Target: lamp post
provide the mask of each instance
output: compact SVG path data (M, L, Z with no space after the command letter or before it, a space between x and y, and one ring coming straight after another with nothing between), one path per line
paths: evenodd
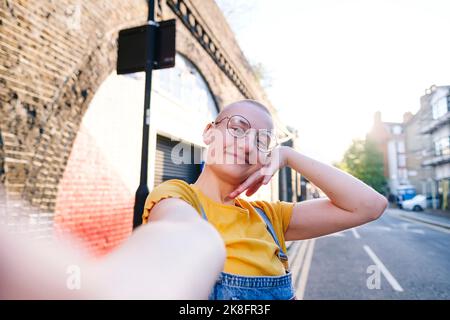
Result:
M148 165L148 147L149 135L150 113L151 88L152 86L152 75L155 51L155 30L157 25L154 19L154 0L149 0L148 3L148 20L147 18L148 30L146 33L146 42L145 73L145 93L144 102L143 125L141 160L140 183L135 195L135 199L133 219L133 228L135 228L141 224L141 217L143 212L146 199L149 193L149 190L147 185Z
M142 220L142 215L149 190L147 185L148 165L148 151L150 116L150 107L152 80L152 71L156 69L170 68L175 66L175 60L176 50L175 46L176 26L175 19L155 22L154 18L154 0L148 0L148 17L146 25L129 28L119 31L118 44L117 74L126 74L145 71L145 86L142 145L141 158L140 183L135 195L135 199L133 221L133 229L141 224Z

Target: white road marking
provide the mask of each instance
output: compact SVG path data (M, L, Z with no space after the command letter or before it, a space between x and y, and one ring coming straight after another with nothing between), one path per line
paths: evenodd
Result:
M364 249L372 260L377 265L379 269L383 274L389 283L395 291L403 292L404 290L403 289L397 281L381 261L370 248L369 246L365 245L364 244Z
M298 279L298 275L300 274L303 261L306 250L307 249L309 240L304 240L299 244L299 248L297 247L294 249L298 252L297 253L292 259L292 264L290 265L290 269L292 273L292 278L295 284L296 279Z
M389 216L390 215L395 218L412 222L414 224L418 224L429 228L430 229L431 229L445 233L450 234L450 230L443 227L441 227L433 225L413 219L411 219L402 215L395 213L389 212Z
M375 226L376 228L382 230L386 231L390 231L392 230L391 227L383 226Z
M361 238L359 234L355 228L353 228L351 229L353 234L356 239L360 239Z
M425 234L424 230L418 229L409 229L410 232L412 232L420 234Z
M298 300L303 300L304 296L304 294L307 282L310 268L314 249L315 239L312 239L308 248L303 266L301 272L299 281L299 285L296 291L296 296Z
M402 223L401 225L403 230L406 231L408 231L408 227L411 225L408 223Z
M329 234L322 236L321 237L321 238L328 237L345 237L345 234L342 232L337 232L335 233Z

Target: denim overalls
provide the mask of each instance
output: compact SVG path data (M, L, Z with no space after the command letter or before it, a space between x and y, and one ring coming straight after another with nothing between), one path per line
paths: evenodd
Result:
M295 299L295 291L293 287L291 273L287 270L285 275L277 276L244 276L221 272L209 296L209 300L291 300ZM275 241L279 248L279 255L280 260L287 261L287 256L283 251L272 225L269 219L261 208L254 207L265 222L267 229ZM202 216L208 222L207 217L202 206L200 205Z

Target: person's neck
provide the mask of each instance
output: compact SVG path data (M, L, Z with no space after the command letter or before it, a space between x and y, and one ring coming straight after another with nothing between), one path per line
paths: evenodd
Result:
M238 187L238 184L231 184L218 178L206 165L204 169L201 173L194 185L200 189L200 191L211 199L219 203L229 205L234 205L235 203L234 199L231 199L227 196Z

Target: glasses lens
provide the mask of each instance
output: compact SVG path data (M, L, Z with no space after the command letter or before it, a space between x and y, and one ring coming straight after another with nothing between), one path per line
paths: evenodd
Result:
M259 150L263 151L264 152L268 152L272 150L276 145L276 138L275 134L271 131L267 130L258 130L257 145Z
M245 136L250 128L250 123L244 118L240 116L236 115L230 118L228 122L228 129L231 134L236 137L241 138Z

